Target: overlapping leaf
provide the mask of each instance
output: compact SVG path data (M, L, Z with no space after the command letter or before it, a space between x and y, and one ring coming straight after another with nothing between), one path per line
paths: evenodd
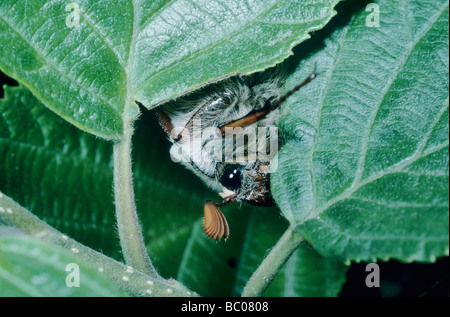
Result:
M249 73L272 66L286 58L294 45L308 38L308 33L324 26L335 13L333 8L339 0L282 1L278 0L264 1L188 1L184 0L170 1L165 0L153 1L92 1L88 0L66 1L17 1L1 0L0 5L0 69L24 84L46 105L64 118L82 129L107 139L115 139L121 135L124 123L137 115L136 100L149 107L216 80L237 73Z
M374 3L379 10L379 27L370 24L371 12L361 11L353 17L350 23L338 28L324 40L322 50L313 52L300 64L299 71L292 76L291 81L297 81L307 75L317 62L321 76L287 102L279 127L288 141L279 156L279 168L273 179L273 191L284 214L323 255L334 256L344 260L369 260L395 258L405 261L433 261L437 256L448 255L449 238L448 109L449 102L448 61L449 34L448 27L448 1L431 0L427 1L378 1Z

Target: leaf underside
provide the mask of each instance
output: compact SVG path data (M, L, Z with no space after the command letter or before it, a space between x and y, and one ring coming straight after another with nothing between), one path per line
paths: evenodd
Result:
M448 255L449 241L449 178L448 135L449 131L448 62L448 1L377 1L380 11L379 27L366 26L369 13L363 10L354 16L349 23L337 28L323 42L323 49L312 53L303 61L289 80L294 82L306 76L317 62L320 75L312 83L297 93L285 103L279 127L287 142L279 154L278 169L272 179L272 190L284 215L322 255L335 257L343 261L370 261L393 258L405 261L434 261L437 256Z

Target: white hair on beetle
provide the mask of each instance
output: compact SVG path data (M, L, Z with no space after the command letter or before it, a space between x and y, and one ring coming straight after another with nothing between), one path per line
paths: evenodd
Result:
M262 119L242 128L229 128L236 133L227 137L222 137L217 131L222 126L244 117L253 111L261 110L269 100L276 101L282 94L284 81L275 76L267 79L261 83L254 84L250 81L237 77L225 80L217 84L210 85L201 91L179 99L175 102L170 102L162 105L160 110L166 114L169 119L173 129L172 136L180 134L184 129L188 129L180 141L171 140L173 144L170 151L173 160L181 163L196 174L210 187L224 195L229 195L234 192L219 182L223 171L227 164L239 164L246 170L253 168L258 158L258 128L276 127L276 123L279 117L279 109L270 112ZM246 178L246 185L251 187L251 183ZM264 139L267 144L271 141ZM272 158L276 153L271 154Z
M283 95L284 77L273 73L242 78L238 76L213 84L182 98L162 105L156 112L162 126L166 131L172 143L170 154L173 161L181 163L202 179L206 185L218 192L223 199L221 203L206 201L204 205L204 231L212 239L228 238L229 230L226 218L218 208L235 200L261 206L274 206L274 202L270 187L270 173L273 169L271 163L278 151L278 131L276 125L280 115L280 105L296 91L314 79L316 75L315 70L307 79Z

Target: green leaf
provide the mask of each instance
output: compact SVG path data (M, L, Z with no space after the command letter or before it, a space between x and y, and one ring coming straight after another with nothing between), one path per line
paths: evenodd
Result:
M421 1L380 1L373 2L379 9L380 27L369 27L372 12L360 5L350 22L344 14L323 32L323 37L304 49L304 58L287 83L297 83L310 74L316 62L321 75L286 102L279 125L281 133L287 141L279 154L279 167L272 180L272 188L277 201L285 216L322 255L335 257L344 261L385 259L394 258L404 261L434 261L437 256L449 255L449 206L448 107L449 103L448 60L449 41L448 20L448 1L435 0ZM342 6L344 12L349 12L351 8ZM321 43L323 49L317 50L317 43Z
M286 229L286 224L274 208L246 208L238 211L227 208L226 212L232 233L230 237L225 244L206 239L198 221L198 225L190 234L176 279L203 296L240 296L247 281L267 254L268 250L274 245ZM322 257L309 247L302 246L292 256L266 291L265 296L337 296L345 280L345 274L348 268L337 261Z
M80 260L77 255L63 249L25 236L7 235L0 237L0 296L59 296L63 297L72 296L127 296L124 292L120 291L112 282L104 278L99 272ZM74 276L79 273L79 284Z
M118 243L116 239L114 209L111 193L112 175L111 148L109 144L79 130L60 119L45 108L25 87L5 87L5 98L0 100L0 176L0 190L11 197L44 220L69 236L73 236L80 241L117 258L120 257L117 247Z
M238 73L250 73L273 66L292 54L291 47L310 37L308 33L323 27L335 13L333 8L339 0L279 1L210 1L91 1L87 0L67 1L17 1L1 0L0 5L0 69L26 86L48 107L67 120L82 129L107 139L118 139L122 133L123 126L136 116L138 112L135 100L149 107L197 88L207 83Z
M235 206L228 206L222 210L227 217L230 228L230 237L224 242L218 242L207 238L203 232L201 225L201 219L199 219L187 239L187 245L184 251L176 279L188 287L196 290L201 296L239 296L246 281L250 275L249 270L255 269L262 260L266 252L280 236L287 225L280 217L278 211L273 208L257 208L246 206L238 210Z
M345 275L347 267L332 259L328 259L321 256L307 245L302 244L292 255L266 290L263 296L304 297L310 297L337 296L346 279ZM279 215L267 209L263 209L252 212L246 222L245 239L241 251L241 256L237 268L233 291L233 296L237 296L241 295L244 286L258 266L286 229L286 223L280 219Z
M342 286L346 280L346 274L348 267L330 258L326 258L320 255L306 244L302 244L288 260L282 269L264 294L264 296L305 297L335 297L340 293Z

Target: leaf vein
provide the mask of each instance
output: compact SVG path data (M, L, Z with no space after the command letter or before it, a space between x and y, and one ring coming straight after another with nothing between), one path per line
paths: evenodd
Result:
M12 26L3 16L0 16L0 19L4 21L9 27L10 29L24 40L25 40L31 49L32 48L36 54L36 55L40 56L47 61L47 64L40 67L41 69L45 66L49 66L51 68L63 78L65 79L76 86L78 86L80 90L84 90L85 91L94 97L106 104L117 113L118 113L114 106L107 101L102 98L101 96L87 88L82 86L77 81L72 78L71 78L66 75L59 69L53 65L50 61L45 59L49 56L44 56L40 54L36 48L32 46L30 42L27 41L26 40L19 31ZM30 90L32 90L31 87Z
M320 107L318 112L317 127L315 132L313 144L311 148L310 158L311 174L313 193L313 210L315 210L317 205L317 189L316 178L313 159L315 152L315 148L317 144L318 136L318 132L320 128L320 125L323 108L325 98L330 87L331 79L337 64L340 60L343 46L347 39L349 28L346 28L343 38L342 42L339 47L334 60L333 66L330 72L331 75L327 77L326 84L319 102Z
M417 148L416 151L418 153L423 151L434 129L446 111L449 107L449 98L447 98L446 102L434 119L434 121L425 135L422 141Z
M421 236L415 236L401 235L397 236L391 235L377 236L353 235L343 230L339 230L340 228L331 224L331 223L324 220L320 218L316 218L316 220L322 223L326 227L330 229L335 232L339 236L345 236L348 240L364 240L368 241L381 240L381 241L386 240L411 241L415 241L420 242L425 238ZM426 237L428 242L433 241L442 242L447 240L440 237Z
M101 39L105 45L113 54L116 58L119 64L123 67L125 67L124 61L120 58L118 53L113 47L113 46L112 42L108 39L106 35L101 32L100 29L96 28L94 23L92 22L87 14L80 9L80 14L84 19L87 25L91 27L92 31L97 35L97 37ZM73 1L69 0L68 2L69 4Z
M247 30L255 24L257 23L258 18L263 16L269 12L273 7L273 6L264 11L253 21L220 40L205 47L195 52L193 52L184 57L177 60L171 63L162 69L150 75L143 80L143 82L147 82L150 78L154 78L162 74L167 72L180 64L185 63L191 60L200 55L202 55L206 52L211 50L220 45L228 41L237 35ZM143 88L141 88L136 91L138 92Z
M381 178L387 175L398 173L409 173L409 171L403 169L405 168L413 163L418 160L442 149L449 146L449 142L447 141L428 150L422 153L417 153L397 164L389 170L382 171L381 173L375 175L371 178L364 181L355 186L352 187L340 195L331 200L326 204L319 209L316 214L312 215L312 214L303 221L304 222L310 219L315 218L323 212L335 204L345 199L352 198L352 194L360 188Z
M363 140L362 147L361 160L358 165L358 169L356 173L355 178L351 186L352 187L359 183L363 174L366 160L368 147L371 133L376 120L376 118L383 102L393 83L397 78L403 67L407 62L409 57L421 39L430 31L432 27L442 14L445 9L449 6L446 5L433 17L429 20L431 21L427 28L424 29L421 34L417 38L413 40L409 47L408 52L405 54L403 59L397 68L383 92L381 99L374 112L370 119L368 128Z

